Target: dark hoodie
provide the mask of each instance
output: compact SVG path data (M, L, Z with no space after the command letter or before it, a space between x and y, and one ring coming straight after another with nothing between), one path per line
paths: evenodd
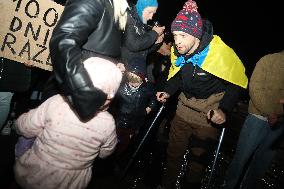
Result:
M180 89L186 96L188 98L194 97L198 99L206 99L213 94L216 94L222 92L226 92L223 98L220 102L219 108L226 112L231 111L238 99L241 88L238 86L223 80L205 71L197 66L193 66L193 64L185 64L177 74L167 82L164 91L172 95ZM193 54L185 57L186 60L195 54L202 51L206 47L207 47L213 38L213 27L211 23L207 20L203 20L203 34L199 46ZM175 54L179 54L175 48Z

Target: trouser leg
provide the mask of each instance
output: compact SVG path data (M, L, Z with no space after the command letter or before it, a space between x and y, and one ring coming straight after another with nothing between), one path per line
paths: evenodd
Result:
M169 142L167 150L167 164L165 172L162 178L162 184L165 188L170 189L174 184L177 178L181 165L181 161L186 150L188 146L189 139L192 133L192 130L188 123L186 122L178 116L175 116L171 124L172 124L170 131L169 138Z
M258 118L254 116L249 114L247 117L241 130L237 145L236 152L233 159L228 168L225 177L225 187L223 188L229 189L233 189L237 187L244 173L244 169L252 156L259 145L259 144L263 137L263 133L265 130L265 126L267 126L267 122L259 119Z
M200 126L195 124L192 124L193 131L193 135L189 145L190 145L191 150L188 173L186 180L191 183L200 183L202 179L204 176L205 170L208 165L208 164L213 157L213 153L216 147L217 141L218 136L220 131L218 129L211 127Z
M278 139L280 139L283 135L284 128L283 121L282 122L278 122L275 126L270 127L272 126L267 125L267 127L265 127L265 132L267 133L263 139L259 147L255 153L254 157L249 167L244 179L243 178L242 187L243 189L247 189L254 188L265 174L267 170L268 170L276 152L278 145Z

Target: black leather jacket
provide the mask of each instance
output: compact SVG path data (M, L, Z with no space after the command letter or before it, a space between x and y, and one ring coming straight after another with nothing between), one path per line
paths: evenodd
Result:
M54 74L56 79L63 94L67 96L70 104L74 107L81 119L87 119L93 116L100 106L104 103L106 96L103 92L97 89L93 86L89 76L83 66L82 61L91 56L112 57L114 58L120 56L120 48L122 32L119 29L118 23L114 23L112 0L70 0L66 2L65 8L59 21L53 32L50 42L50 51Z

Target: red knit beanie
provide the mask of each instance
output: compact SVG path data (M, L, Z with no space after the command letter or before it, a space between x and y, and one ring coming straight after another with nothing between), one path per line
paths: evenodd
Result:
M174 20L171 25L171 31L182 31L191 35L199 39L201 39L202 33L202 19L199 13L198 14L197 7L198 9L196 2L191 0L188 0L184 5L182 10L179 12Z

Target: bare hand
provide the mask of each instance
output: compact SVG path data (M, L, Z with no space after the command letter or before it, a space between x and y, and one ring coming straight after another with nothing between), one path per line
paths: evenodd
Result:
M213 123L218 124L223 124L226 120L226 116L224 112L220 109L218 109L216 110L209 110L207 114L207 117L209 121L210 119ZM215 113L212 115L210 115L210 112L212 111Z
M146 107L146 112L148 115L151 111L151 108L150 107Z
M34 64L30 61L27 61L23 63L24 65L28 67L32 67L33 65Z
M165 26L161 27L162 26L155 26L151 29L154 30L159 36L162 35L165 29Z
M165 56L169 56L171 52L171 44L167 44L164 42L163 42L162 46L161 46L157 52L158 52L163 55Z
M156 41L155 44L162 43L164 38L164 34L163 34L159 36Z
M117 63L117 67L119 68L122 73L123 74L124 74L126 69L125 68L124 64L122 63Z
M163 103L167 101L167 100L170 96L168 93L164 92L158 92L156 93L157 101L158 101Z

